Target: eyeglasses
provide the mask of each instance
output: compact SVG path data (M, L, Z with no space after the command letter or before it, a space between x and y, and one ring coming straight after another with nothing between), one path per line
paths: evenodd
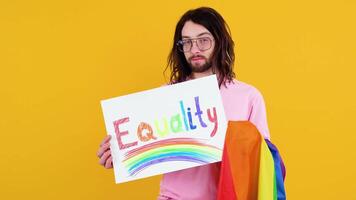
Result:
M195 42L199 50L204 51L210 49L212 46L213 39L212 39L208 37L203 37L199 38L191 39L187 39L179 40L177 43L178 49L183 52L187 52L191 51L192 47L193 47L193 43Z

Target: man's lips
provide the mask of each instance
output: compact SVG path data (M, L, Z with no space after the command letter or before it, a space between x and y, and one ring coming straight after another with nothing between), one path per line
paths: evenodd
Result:
M198 56L197 57L193 57L192 56L191 61L195 61L204 60L204 57Z

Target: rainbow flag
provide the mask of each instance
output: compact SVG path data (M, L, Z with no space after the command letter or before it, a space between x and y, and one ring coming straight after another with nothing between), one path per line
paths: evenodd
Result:
M284 184L285 174L285 167L277 148L268 140L265 141L257 129L251 122L245 121L229 121L226 136L221 167L220 177L217 200L282 200L286 199Z

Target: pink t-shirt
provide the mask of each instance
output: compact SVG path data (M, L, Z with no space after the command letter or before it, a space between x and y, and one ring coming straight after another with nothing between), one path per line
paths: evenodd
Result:
M161 182L159 200L166 200L170 199L179 200L215 200L216 198L217 189L219 178L220 162L206 165L164 174ZM220 90L227 120L232 121L248 121L252 122L266 139L270 139L269 131L267 123L265 105L263 97L259 91L254 87L238 80L234 80L234 83L228 83L227 88L222 85Z

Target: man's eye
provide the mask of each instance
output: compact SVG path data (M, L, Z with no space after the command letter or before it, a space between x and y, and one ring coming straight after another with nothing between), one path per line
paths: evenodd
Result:
M204 43L209 42L209 38L200 38L199 41L200 43Z
M182 43L184 45L190 45L191 41L189 40L183 40Z

